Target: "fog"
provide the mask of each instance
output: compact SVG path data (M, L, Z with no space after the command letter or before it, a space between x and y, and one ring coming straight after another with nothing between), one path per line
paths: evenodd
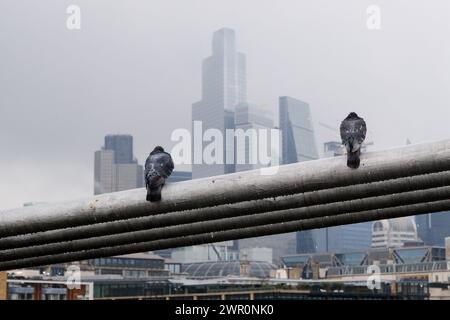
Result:
M321 126L319 122L336 128L349 111L355 111L366 119L369 130L368 140L375 142L371 151L404 145L407 138L414 143L450 138L450 2L446 0L348 1L253 0L237 1L185 0L117 1L81 0L64 1L60 0L24 1L2 0L0 4L0 209L17 207L28 201L56 201L92 195L94 154L102 145L104 136L111 133L131 133L134 137L134 152L141 164L156 143L170 148L175 143L170 141L171 132L178 128L190 128L191 104L201 98L201 60L211 54L212 32L226 26L236 31L238 50L246 54L248 100L269 109L276 114L279 96L288 95L308 102L311 106L319 150L324 141L338 139L337 132ZM77 4L81 10L81 30L67 30L67 6ZM381 9L381 29L368 30L366 8L374 3Z

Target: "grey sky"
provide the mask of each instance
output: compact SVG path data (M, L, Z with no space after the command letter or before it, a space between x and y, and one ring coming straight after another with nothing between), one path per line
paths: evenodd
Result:
M93 152L102 145L104 136L109 133L129 133L134 136L135 154L141 163L156 143L170 147L170 133L176 128L190 128L191 103L200 99L201 60L210 54L212 33L221 27L235 28L239 50L247 55L248 100L276 111L279 95L288 95L310 102L315 123L320 121L338 127L340 121L352 109L366 119L370 132L368 139L375 141L374 150L403 145L408 136L413 143L450 138L450 4L449 0L419 1L406 0L386 1L282 0L278 1L246 0L213 1L209 0L158 0L146 1L52 0L32 1L1 0L0 8L0 208L18 207L27 201L53 201L87 196L93 194ZM70 3L81 6L81 31L66 30L66 8ZM381 7L381 30L371 31L366 28L366 9L371 3ZM317 127L319 143L338 136L329 130Z

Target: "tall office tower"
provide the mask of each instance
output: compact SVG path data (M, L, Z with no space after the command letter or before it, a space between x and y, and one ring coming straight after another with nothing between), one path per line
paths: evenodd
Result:
M235 38L235 32L227 27L214 32L212 44L212 55L202 61L202 99L192 105L193 137L193 158L192 175L193 179L217 175L234 172L234 166L226 163L227 142L223 143L223 161L219 164L204 164L202 155L204 148L212 142L204 142L202 138L206 130L211 129L216 129L220 131L225 139L225 129L234 129L234 110L236 105L246 101L246 68L245 55L236 51ZM196 139L196 132L200 131L200 139ZM201 128L196 127L196 123L200 124ZM200 147L195 145L200 143Z
M258 155L259 149L259 141L262 137L259 130L263 130L267 131L267 137L266 141L267 151L266 153L269 158L271 150L270 131L274 127L273 116L269 111L255 105L247 103L242 103L237 105L235 111L235 127L236 131L235 150L235 160L241 159L241 163L236 162L236 172L256 169L269 166L261 163L261 160Z
M137 163L137 161L133 156L133 140L131 135L109 135L105 137L105 145L102 149L95 152L94 177L94 194L100 194L131 189L144 187L143 167Z
M445 238L450 236L450 212L444 212L442 213L435 213L420 215L415 216L415 221L417 225L418 233L420 239L427 245L440 246L444 246L445 242Z
M105 150L113 150L115 153L115 163L118 164L122 163L127 164L134 163L133 154L133 137L130 135L106 135L105 138Z
M284 96L279 98L279 114L280 128L282 132L282 154L283 164L286 164L318 159L318 155L309 104L300 100L290 97Z
M318 155L316 145L314 132L309 104L300 100L285 96L279 97L279 118L282 141L282 163L287 164L317 159ZM325 233L324 229L309 230L296 233L296 249L297 253L310 253L324 250L326 242Z
M365 249L370 248L371 244L372 236L372 222L364 222L361 223L324 228L325 230L325 238L326 242L324 251L331 252L340 252L353 251L361 249Z

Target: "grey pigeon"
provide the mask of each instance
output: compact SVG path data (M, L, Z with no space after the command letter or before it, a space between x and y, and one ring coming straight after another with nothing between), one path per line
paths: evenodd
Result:
M358 168L360 164L360 158L361 146L366 136L367 127L364 119L359 117L355 112L351 112L342 122L340 128L340 132L343 145L345 145L347 152L347 166L354 169Z
M145 166L145 179L146 183L147 195L146 200L151 202L160 201L161 199L161 191L166 179L170 176L174 168L174 164L170 154L164 151L164 150L161 146L157 146L149 155L146 161Z

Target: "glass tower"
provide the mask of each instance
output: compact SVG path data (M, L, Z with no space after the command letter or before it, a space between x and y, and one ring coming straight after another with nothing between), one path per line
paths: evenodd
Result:
M450 212L445 212L441 213L436 213L420 215L415 216L415 219L418 231L418 235L421 240L427 245L440 246L445 246L445 237L450 237Z
M218 129L225 139L225 129L234 129L234 108L238 104L246 101L246 66L245 55L236 51L235 36L235 30L224 28L214 32L212 44L212 55L204 59L202 65L202 99L192 105L192 114L193 128L192 132L195 132L194 127L194 121L200 121L202 128L202 136L205 131L209 129ZM210 164L198 163L200 159L196 158L194 149L192 153L193 155L192 178L194 179L234 172L234 165L226 165L226 143L223 144L223 155L224 159L222 164ZM201 138L201 148L202 152L207 144ZM193 136L193 149L198 141Z
M133 137L130 135L107 135L105 138L105 144L103 148L95 152L94 161L94 194L100 194L125 190L144 187L144 177L143 168L133 156Z
M133 154L133 137L130 135L106 135L105 138L105 150L113 150L115 154L115 163L134 163Z

